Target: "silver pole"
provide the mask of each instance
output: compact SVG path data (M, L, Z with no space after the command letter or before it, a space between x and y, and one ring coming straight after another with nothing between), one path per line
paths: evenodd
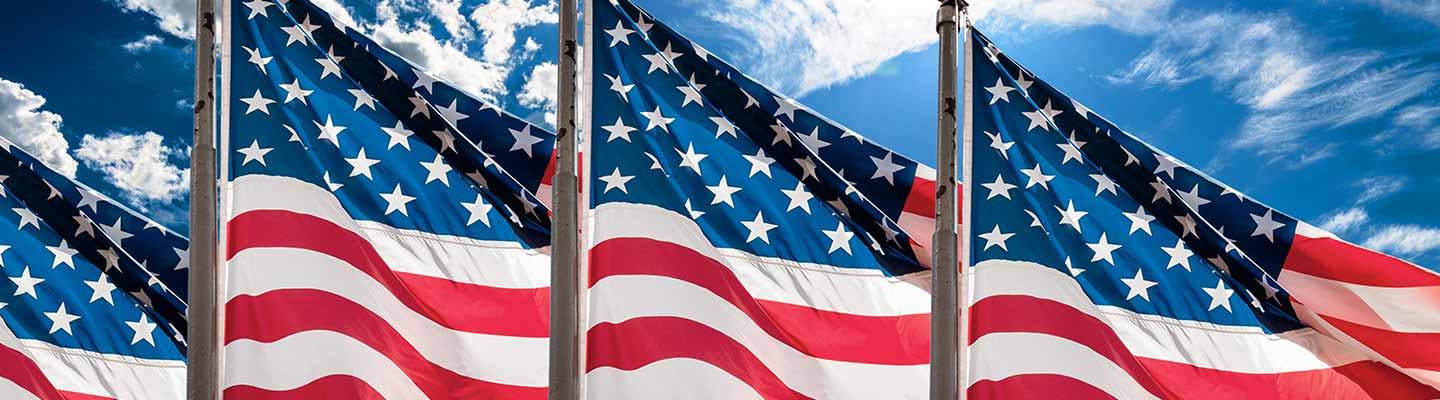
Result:
M940 56L937 143L936 228L933 238L931 355L930 398L934 400L949 400L959 398L959 323L957 243L956 177L957 173L956 135L957 119L956 79L958 75L957 34L958 9L956 0L941 0L936 22L940 45Z
M557 158L553 186L552 248L549 359L549 400L579 400L581 375L580 320L579 302L581 286L578 252L578 198L576 168L576 140L577 125L576 87L578 46L577 41L577 0L560 0L560 62L558 121L556 144Z
M219 344L217 294L218 281L217 254L215 147L215 33L217 25L214 0L197 0L195 49L194 114L194 146L191 153L190 253L187 339L188 343L187 398L191 400L215 400L219 398Z

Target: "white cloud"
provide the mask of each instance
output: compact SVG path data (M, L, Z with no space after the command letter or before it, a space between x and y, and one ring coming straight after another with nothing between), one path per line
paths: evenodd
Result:
M1408 15L1428 21L1436 24L1440 24L1440 1L1430 0L1359 0L1362 2L1371 4L1387 12L1397 13Z
M155 35L146 35L132 42L127 43L122 46L125 51L134 54L151 48L164 42L161 38Z
M439 20L452 37L461 40L467 39L473 34L473 30L460 11L460 8L462 4L460 0L429 0L428 6L431 13L435 18Z
M1164 22L1172 4L1171 0L1000 0L988 1L978 0L971 3L972 18L984 27L1002 29L1013 26L1021 27L1072 28L1096 25L1103 25L1129 32L1150 32L1164 28Z
M1348 208L1350 209L1341 210L1324 217L1321 223L1321 227L1328 231L1338 234L1344 234L1362 226L1364 223L1368 222L1369 217L1367 212L1360 208Z
M135 12L143 12L157 17L157 26L162 30L176 37L189 39L194 37L195 26L196 2L192 0L113 0L126 11Z
M1334 154L1331 145L1305 140L1312 133L1382 116L1429 90L1440 76L1440 69L1407 61L1388 61L1379 53L1367 51L1328 51L1318 46L1322 39L1296 28L1296 22L1285 16L1257 14L1217 13L1196 18L1176 17L1168 28L1162 31L1148 50L1131 62L1129 67L1108 77L1112 83L1175 88L1205 77L1251 111L1230 146L1237 149L1253 151L1274 161L1311 163Z
M45 98L29 90L19 83L0 78L0 136L12 142L62 174L73 177L76 173L77 163L68 153L68 141L60 130L63 120L60 115L39 109L47 102Z
M545 121L553 127L557 121L556 111L558 106L557 90L558 86L558 69L556 63L544 62L534 67L529 74L521 92L516 97L522 106L541 109L545 112L544 117Z
M506 93L504 81L510 70L509 66L482 61L471 58L467 55L465 45L457 41L437 39L430 31L430 26L422 23L410 27L402 26L397 19L391 18L379 24L367 26L370 34L378 43L424 68L432 74L485 100L494 102L497 97Z
M480 30L484 39L483 52L483 59L493 63L507 63L517 40L515 33L517 29L543 24L554 24L558 22L557 4L552 1L546 0L543 4L533 5L530 0L491 0L487 3L480 5L470 14L470 18Z
M325 11L336 21L352 27L357 27L356 21L349 8L343 5L337 0L310 0L315 6Z
M181 148L164 146L162 136L152 132L140 134L123 134L113 133L103 137L86 135L75 153L87 166L100 172L128 197L145 202L168 202L178 199L188 191L189 181L189 169L177 167L169 162L170 158L184 156L185 150Z
M523 55L527 58L533 55L541 49L541 45L535 41L533 37L527 37L523 45Z
M1379 251L1401 255L1411 256L1423 254L1436 249L1440 249L1440 228L1433 228L1414 225L1397 225L1385 227L1381 229L1367 239L1363 244L1368 247Z
M1402 177L1383 176L1381 177L1373 177L1362 179L1354 185L1363 189L1355 202L1358 205L1362 205L1381 199L1397 192L1404 188L1408 182L1408 178Z

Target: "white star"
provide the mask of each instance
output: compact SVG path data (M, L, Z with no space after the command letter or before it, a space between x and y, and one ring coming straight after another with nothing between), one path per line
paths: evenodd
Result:
M1130 220L1131 224L1129 229L1129 233L1132 234L1138 230L1142 230L1147 234L1151 234L1150 223L1154 221L1154 217L1147 214L1142 206L1137 206L1137 210L1133 213L1122 213Z
M798 165L800 166L802 174L801 179L802 181L808 178L819 178L816 174L816 164L806 156L795 160Z
M678 56L678 54L671 52L669 43L666 48L662 53L641 55L650 63L647 70L647 74L652 73L657 70L667 73L669 72L669 66L675 56Z
M777 123L770 126L771 129L774 135L774 139L771 145L775 145L783 142L788 145L792 144L791 137L792 133L789 128L781 124Z
M687 199L685 203L685 207L687 212L691 217L693 219L697 220L705 214L705 212L693 209L691 205L691 201Z
M736 128L727 118L723 117L709 117L716 125L716 139L725 134L738 138Z
M373 110L376 110L375 100L368 92L362 89L346 89L355 99L353 110L357 111L363 106L367 106Z
M326 140L330 141L337 146L339 146L339 136L347 127L334 125L331 115L327 115L326 121L323 125L317 121L313 122L319 130L318 136L318 140Z
M138 320L133 322L127 321L125 323L134 333L131 344L132 345L138 344L139 342L144 341L154 346L153 332L158 325L150 322L145 314L141 313Z
M1125 162L1124 166L1128 166L1132 164L1139 164L1138 158L1136 158L1126 147L1121 147L1122 152L1127 156L1126 162Z
M412 89L424 88L428 92L433 94L433 84L436 82L434 78L425 72L417 69L412 69L412 70L416 76L416 82L412 85Z
M996 149L1004 159L1008 160L1008 150L1015 144L1012 142L1005 142L998 133L983 132L991 139L990 147Z
M389 136L389 141L386 149L388 150L392 149L396 146L400 146L408 150L410 149L409 138L413 135L412 131L406 129L400 121L396 121L394 128L388 128L382 127L381 130Z
M417 95L418 96L413 96L408 99L412 106L412 111L409 116L414 117L417 115L423 115L427 120L430 116L429 103L425 100Z
M871 179L884 178L889 184L894 185L894 174L904 169L904 166L892 162L893 153L887 152L884 158L869 157L877 168Z
M830 145L828 142L821 140L818 132L819 126L813 128L811 133L807 135L805 134L797 134L804 145L818 154L821 149Z
M749 108L754 107L759 107L759 104L757 100L745 90L741 89L742 94L744 94L747 101L744 109L748 110Z
M75 268L73 257L78 254L78 251L69 247L67 242L63 238L58 246L47 246L47 249L53 254L53 260L52 269L58 267L63 264L68 266L73 269Z
M742 225L750 231L745 242L747 243L753 242L756 238L768 244L769 243L768 232L777 227L777 225L766 223L763 219L763 213L758 212L752 221L741 221Z
M1067 208L1063 209L1055 205L1055 207L1061 215L1059 223L1061 225L1070 225L1079 233L1081 232L1080 219L1089 214L1087 213L1089 212L1079 211L1073 208L1073 199L1067 203Z
M762 173L769 177L774 177L771 173L771 166L775 161L775 160L767 156L762 148L756 150L758 151L756 155L742 155L750 164L751 168L747 177L752 177L757 174Z
M1037 184L1048 191L1048 182L1054 179L1055 175L1045 175L1041 169L1040 165L1036 164L1032 169L1021 169L1021 171L1028 179L1025 188L1028 189Z
M87 207L92 211L98 211L99 201L104 200L100 195L89 190L80 190L81 198L76 208L83 209ZM4 181L1 178L0 181Z
M1027 91L1032 85L1034 81L1027 81L1025 78L1025 70L1017 70L1016 80L1020 90Z
M1035 111L1025 112L1021 113L1029 119L1029 125L1027 129L1027 132L1037 128L1042 128L1046 131L1050 131L1050 118L1060 113L1052 109L1049 101L1044 108Z
M101 230L113 241L118 244L124 240L135 236L123 230L122 219L117 217L114 223L110 225L100 225Z
M97 251L105 261L104 271L108 271L119 267L119 255L114 249L101 249Z
M712 200L711 205L724 203L734 208L733 195L742 189L738 187L730 186L728 184L727 177L722 175L722 177L716 186L706 186L709 191L711 191L714 197Z
M1093 111L1079 102L1071 98L1072 105L1076 113L1081 115L1083 119L1084 118L1088 118L1090 114L1093 114Z
M255 111L259 111L265 114L269 115L268 106L276 101L274 101L264 97L257 88L254 93L253 97L245 98L241 98L240 101L244 102L247 106L245 114L247 115Z
M696 153L693 144L688 145L687 150L683 152L676 148L676 152L680 155L681 159L679 166L681 169L687 167L693 170L698 174L701 174L700 162L705 159L709 155L701 153Z
M322 74L320 78L322 80L329 76L333 75L339 78L343 78L342 72L338 63L344 60L344 57L336 56L333 51L333 45L327 51L326 57L318 58L314 60L322 67Z
M1116 265L1112 253L1122 247L1121 245L1108 242L1107 234L1102 232L1102 236L1097 243L1085 243L1094 253L1091 262L1097 262L1103 260L1108 262L1112 265Z
M997 174L995 182L982 184L982 186L989 190L989 193L986 198L987 200L998 196L1003 197L1006 199L1012 199L1009 192L1018 186L1004 182L1002 175Z
M612 38L608 47L613 47L620 43L630 44L628 40L629 35L635 33L635 31L625 28L620 21L616 20L615 28L603 30L603 31Z
M1169 187L1165 184L1157 180L1149 183L1156 192L1151 202L1157 203L1163 199L1167 204L1173 202L1173 199L1170 193Z
M273 6L272 2L264 0L251 0L243 3L243 5L250 9L247 19L252 19L258 15L268 17L268 7Z
M1033 227L1040 228L1044 232L1048 233L1048 231L1035 213L1027 209L1023 211L1033 220L1028 227Z
M1188 214L1184 214L1176 217L1178 223L1182 224L1182 233L1181 237L1194 236L1199 237L1196 229L1197 225L1193 218Z
M627 126L621 117L617 116L615 125L603 126L601 128L610 133L606 141L607 143L618 139L622 139L628 142L632 142L628 134L637 130L637 129Z
M645 14L643 11L638 14L636 23L638 27L640 27L642 31L648 32L651 28L653 24L646 22Z
M1279 288L1270 284L1271 279L1264 277L1260 278L1260 283L1262 283L1262 289L1264 290L1267 299L1274 299L1280 292Z
M1009 99L1009 92L1016 90L1011 87L1005 86L1001 78L997 78L995 85L996 86L983 88L991 94L991 98L989 104L993 105L998 101L1003 100L1008 103Z
M606 183L605 187L602 193L607 193L613 189L619 189L624 193L628 193L627 183L635 177L633 176L623 176L617 166L610 175L598 177L598 179Z
M1219 236L1226 242L1226 246L1224 252L1228 253L1238 251L1238 247L1234 243L1225 233L1225 227L1221 226L1217 231Z
M479 222L483 223L485 226L490 227L490 222L488 216L493 206L484 200L482 195L477 192L475 201L468 203L461 203L464 208L469 212L469 215L466 226Z
M303 104L308 105L307 98L314 90L306 90L301 87L298 78L293 80L291 84L279 84L280 88L286 92L286 97L282 104L287 104L292 101L298 99Z
M323 179L328 189L333 192L337 191L344 186L344 184L334 183L329 176L328 172L323 174Z
M382 77L382 82L387 81L393 79L398 81L399 79L398 75L392 70L389 66L382 63L381 65L385 72L383 79Z
M454 124L469 117L469 116L459 111L457 107L458 105L458 99L452 99L452 101L447 107L437 107L437 110L444 119Z
M62 301L58 308L55 312L45 312L44 315L51 320L52 325L48 333L54 333L62 330L69 334L73 335L71 323L81 318L75 315L69 314L66 310L66 306Z
M852 254L849 243L855 234L845 229L843 222L837 222L836 230L822 230L826 237L831 240L831 244L827 253L834 253L838 250L842 250L848 254Z
M696 83L694 77L693 72L687 84L675 87L683 95L682 104L682 108L692 103L695 103L703 107L703 98L700 92L704 87L705 85Z
M641 112L641 115L648 119L646 131L650 131L657 127L668 133L668 124L674 121L674 118L667 118L662 114L658 104L653 112Z
M293 128L286 124L282 124L283 128L290 133L290 137L288 138L288 142L292 142L299 143L304 147L308 149L308 146L305 146L303 142L300 138L298 134Z
M84 281L85 284L90 287L92 291L92 295L89 301L91 303L102 300L110 304L114 304L112 293L116 287L108 280L106 275L102 272L95 281Z
M1168 174L1172 180L1174 178L1175 168L1179 166L1176 162L1169 157L1157 152L1154 156L1158 165L1154 172L1158 176L1163 173Z
M611 81L610 89L622 97L622 100L628 103L628 92L634 88L635 84L625 85L621 79L617 76L613 76L606 74L604 76Z
M1062 142L1057 144L1057 147L1063 151L1064 153L1062 161L1062 166L1072 160L1074 160L1084 165L1084 162L1082 156L1077 146L1067 141L1068 142Z
M15 208L11 210L16 213L20 219L16 230L23 230L25 226L29 225L39 229L39 219L34 213L25 208Z
M432 134L441 141L441 145L440 152L444 153L445 151L454 152L455 148L455 138L448 129L437 130L431 132ZM528 130L528 124L527 126L527 132Z
M362 147L355 158L347 158L344 160L352 166L352 170L348 177L363 176L372 179L371 168L381 161L374 159L370 159L366 156L365 149Z
M708 57L712 54L695 42L691 44L693 48L696 56L703 60L708 61Z
M531 135L531 125L526 124L522 130L509 129L514 141L509 151L523 151L528 157L533 157L533 145L542 142L542 138Z
M92 238L95 237L93 226L89 218L84 215L75 215L73 218L77 225L76 231L73 236L77 237L77 238L84 234ZM5 249L9 247L7 246L0 245L0 254Z
M452 171L452 167L447 164L441 155L437 154L432 162L421 162L419 163L427 172L425 184L438 180L445 186L449 187L448 178L448 174Z
M3 268L4 265L3 260L3 254L11 248L11 246L5 245L0 245L0 268Z
M1215 288L1201 288L1205 293L1211 297L1211 301L1206 311L1212 311L1217 308L1222 307L1228 311L1232 311L1230 303L1230 298L1234 295L1234 290L1226 288L1223 279L1218 281Z
M1085 269L1073 267L1070 258L1066 257L1064 261L1065 266L1067 270L1071 273L1072 277L1076 277L1086 271Z
M652 162L650 170L658 170L664 172L663 167L660 162L652 153L646 152L645 154ZM668 173L665 174L668 176Z
M1089 177L1096 181L1096 190L1095 194L1097 197L1102 193L1107 191L1111 193L1112 195L1117 194L1117 186L1108 176L1102 173L1103 174L1090 174Z
M1137 296L1147 301L1149 300L1148 295L1148 290L1158 284L1157 282L1145 280L1143 274L1143 270L1137 270L1137 274L1134 278L1124 279L1120 280L1129 287L1129 291L1125 300L1130 300Z
M262 74L268 75L268 72L266 68L267 65L274 57L262 57L258 49L254 49L242 46L242 47L249 55L247 62L255 64Z
M1251 215L1252 220L1256 223L1257 226L1251 237L1260 236L1265 236L1270 242L1274 243L1274 230L1282 228L1286 225L1273 219L1273 210L1267 209L1265 215Z
M1192 270L1188 259L1194 254L1184 245L1183 239L1177 241L1174 247L1160 247L1169 257L1166 267L1167 270L1178 265L1188 271Z
M1006 243L1007 240L1014 235L1001 232L1000 228L997 224L991 232L978 235L978 236L986 241L985 247L981 250L987 250L994 246L998 246L1003 250L1008 251Z
M17 287L16 291L14 293L15 296L19 296L23 294L28 294L38 300L38 295L36 291L36 286L46 280L32 277L27 267L25 267L20 276L10 278Z
M178 258L176 265L172 270L178 270L189 269L190 265L190 259L189 252L188 248L180 249L182 248L174 248L173 250Z
M772 96L778 105L777 104L777 109L773 115L777 117L783 115L787 116L793 123L794 119L794 115L795 111L799 110L799 106L789 99L777 96Z
M399 184L397 184L392 192L387 194L381 192L380 196L387 202L387 208L385 212L387 216L394 212L398 211L403 215L408 216L408 211L407 204L416 198L403 193Z
M797 182L795 189L791 190L780 190L789 200L786 211L788 212L797 208L804 210L807 215L811 212L809 205L810 201L815 197L805 188L803 182Z
M1198 210L1198 208L1211 202L1205 199L1199 194L1198 187L1198 182L1190 191L1186 192L1177 191L1177 195L1181 198L1182 202L1192 207L1192 209Z

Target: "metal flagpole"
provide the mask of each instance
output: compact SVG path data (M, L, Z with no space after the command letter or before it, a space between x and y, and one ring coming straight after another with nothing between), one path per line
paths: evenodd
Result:
M580 269L578 253L578 198L576 169L576 140L577 124L576 87L578 46L577 41L577 0L560 0L560 62L558 120L556 146L557 158L553 186L552 248L549 359L549 400L579 400L580 376Z
M957 101L956 97L958 0L941 0L936 23L940 44L940 57L937 142L936 228L933 236L932 305L930 399L935 400L959 399L959 321L957 244L956 221L956 157ZM961 8L965 1L959 0Z
M218 294L215 150L215 36L217 24L215 0L197 0L195 50L194 146L191 153L190 244L190 256L187 337L188 343L187 398L191 400L215 400L219 398L219 345L217 300Z

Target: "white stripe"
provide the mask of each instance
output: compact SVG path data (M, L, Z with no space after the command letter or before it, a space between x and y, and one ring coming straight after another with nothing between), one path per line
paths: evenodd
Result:
M1120 399L1150 399L1157 398L1137 382L1121 367L1085 346L1056 336L1032 333L1009 332L988 334L976 340L970 347L968 354L970 358L970 380L967 387L981 381L997 381L1020 375L1043 374L1067 376L1086 383Z
M224 373L225 377L224 387L250 386L273 391L293 390L323 377L334 375L349 375L363 381L383 397L389 399L422 399L426 397L419 387L406 376L402 370L383 355L350 337L329 331L313 331L290 336L272 343L262 343L250 340L239 340L224 346L224 353L227 363Z
M230 263L229 291L226 302L240 295L253 296L280 289L313 289L331 293L350 300L381 317L412 344L426 359L461 375L496 383L535 387L546 386L548 338L526 338L465 332L449 329L414 311L392 296L386 288L369 276L340 260L325 254L297 249L250 249L237 254ZM437 308L464 306L456 304L436 304Z
M523 249L516 242L490 241L397 228L375 222L354 220L330 191L294 178L248 174L233 181L232 212L229 219L249 211L262 210L285 210L324 219L360 235L373 245L390 268L396 271L494 287L517 288L547 287L549 283L549 258L544 249Z
M1279 334L1267 334L1257 327L1220 325L1139 314L1119 307L1095 306L1072 277L1057 270L1028 262L992 260L979 263L973 270L974 282L982 282L973 289L975 302L997 295L1024 295L1063 303L1099 319L1112 327L1125 345L1135 356L1181 363L1219 370L1247 373L1279 373L1323 369L1370 359L1341 343L1313 329L1301 329Z
M651 205L620 203L606 203L595 208L594 244L617 238L645 238L667 242L691 249L720 262L733 271L747 291L755 298L805 306L817 309L863 315L901 315L930 313L930 296L914 274L901 278L886 277L878 271L840 268L820 264L802 263L770 257L763 257L732 249L716 249L691 218Z
M36 395L25 390L15 383L0 376L0 399L7 399L24 400L39 399Z
M1292 298L1291 304L1297 316L1302 323L1317 331L1322 332L1350 347L1366 353L1372 359L1399 371L1422 383L1440 390L1440 373L1412 368L1404 368L1387 358L1335 327L1328 321L1322 318L1305 304L1296 301Z
M1323 278L1284 269L1280 275L1278 283L1313 310L1327 316L1374 328L1391 331L1417 333L1440 333L1440 297L1440 286L1392 288L1361 285Z
M655 276L630 275L609 277L598 282L590 291L590 327L603 322L619 323L636 317L671 316L692 320L716 330L742 344L790 388L813 397L869 399L914 396L922 397L926 393L928 364L902 366L866 364L818 359L802 353L768 334L743 312L705 289L683 281Z
M186 371L184 361L154 360L59 347L43 341L16 338L3 320L0 320L0 345L12 348L33 361L57 390L121 399L183 399L185 394Z
M692 359L676 358L657 361L632 371L626 371L609 367L599 368L587 373L585 385L587 398L598 399L762 399L760 395L743 382L720 369L709 364Z

